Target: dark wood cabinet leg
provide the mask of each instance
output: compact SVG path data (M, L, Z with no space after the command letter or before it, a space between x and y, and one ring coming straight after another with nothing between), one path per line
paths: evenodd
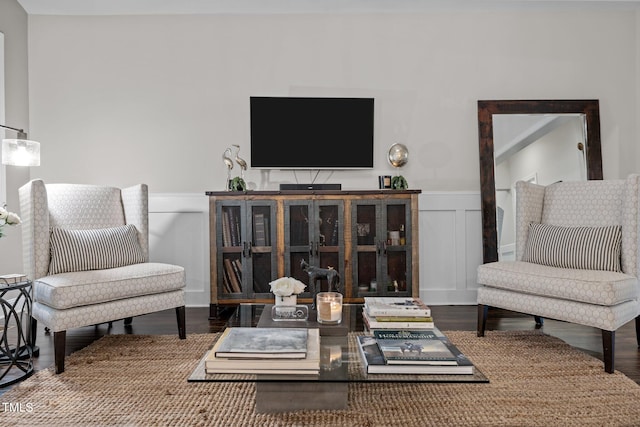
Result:
M59 331L54 333L54 353L55 373L58 374L64 372L65 347L66 343L66 331Z
M488 316L488 306L480 304L478 304L477 317L477 337L483 337L485 332L487 318Z
M215 320L219 318L220 312L219 305L217 304L210 304L209 307L209 320Z
M176 313L178 326L179 338L182 339L186 339L186 313L185 306L180 306L182 307L176 307Z
M615 331L602 330L603 354L604 366L605 372L610 373L614 373L614 367L615 353L614 349L615 345Z

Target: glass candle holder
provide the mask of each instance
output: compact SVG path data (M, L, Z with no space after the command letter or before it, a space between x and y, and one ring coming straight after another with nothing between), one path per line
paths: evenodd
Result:
M324 324L337 324L341 322L342 318L342 304L343 298L342 294L334 292L319 292L316 297L317 317L317 322Z

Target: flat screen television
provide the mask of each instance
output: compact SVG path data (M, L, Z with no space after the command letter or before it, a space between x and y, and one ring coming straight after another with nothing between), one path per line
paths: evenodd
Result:
M259 169L360 169L373 168L374 138L374 98L266 97L250 97L251 167Z

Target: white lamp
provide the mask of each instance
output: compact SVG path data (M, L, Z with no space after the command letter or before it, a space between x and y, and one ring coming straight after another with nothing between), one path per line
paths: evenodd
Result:
M23 166L40 166L40 143L33 141L27 139L27 135L24 130L10 127L4 125L0 125L0 128L10 129L18 133L18 139L3 139L2 144L2 163L6 165Z

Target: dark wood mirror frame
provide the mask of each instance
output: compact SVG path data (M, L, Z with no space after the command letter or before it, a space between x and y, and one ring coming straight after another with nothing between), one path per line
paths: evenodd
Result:
M481 191L481 206L483 237L483 263L498 261L496 210L496 200L494 166L493 125L493 114L561 114L580 113L584 114L586 119L587 138L586 145L587 175L588 180L603 179L602 170L601 143L599 111L599 100L479 100L478 104L479 150Z

